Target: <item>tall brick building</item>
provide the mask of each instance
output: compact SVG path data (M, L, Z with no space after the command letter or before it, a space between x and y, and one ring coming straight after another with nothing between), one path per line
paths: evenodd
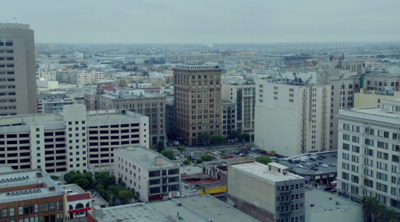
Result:
M196 145L201 144L197 136L203 133L207 133L211 135L221 134L222 130L221 115L222 110L221 93L221 75L222 69L217 66L180 66L173 69L174 73L175 106L176 124L176 131L177 135L185 144L192 145Z

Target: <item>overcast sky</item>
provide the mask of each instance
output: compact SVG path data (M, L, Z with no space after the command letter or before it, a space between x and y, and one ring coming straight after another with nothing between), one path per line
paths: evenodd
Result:
M35 39L37 43L236 43L311 42L346 42L399 41L400 33L400 0L240 0L70 0L66 1L50 0L7 0L0 8L0 22L16 22L30 24L31 28L35 30Z

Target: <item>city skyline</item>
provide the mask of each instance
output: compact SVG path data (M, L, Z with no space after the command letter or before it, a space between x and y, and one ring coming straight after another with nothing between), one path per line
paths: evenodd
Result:
M400 31L394 29L400 16L396 11L400 3L392 0L383 2L369 1L346 1L322 2L313 0L305 2L253 1L244 3L232 0L187 2L179 0L171 2L159 1L129 1L121 0L109 2L104 0L79 2L74 0L64 4L57 3L47 0L32 1L18 1L18 3L10 3L5 7L0 8L0 22L14 22L30 24L36 32L35 41L39 43L204 43L277 43L300 42L376 42L397 41Z

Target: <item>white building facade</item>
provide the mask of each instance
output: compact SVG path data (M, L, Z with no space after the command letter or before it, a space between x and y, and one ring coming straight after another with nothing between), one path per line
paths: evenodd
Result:
M147 148L139 147L126 147L124 148L119 148L114 150L114 174L117 178L121 178L129 188L134 188L136 192L139 192L139 199L144 202L166 198L170 195L176 196L180 196L180 180L179 165L160 154Z
M277 82L265 80L256 80L256 93L257 91L255 114L255 143L264 150L273 151L286 156L293 156L304 153L323 151L329 149L331 111L330 107L331 101L331 86L327 85L310 85L302 83L286 82Z
M400 127L400 123L398 119L400 114L400 100L381 100L381 108L364 108L339 111L339 128L338 170L337 187L339 195L350 199L357 202L361 202L363 196L369 196L376 197L378 201L387 206L391 207L398 212L400 211Z
M93 172L104 171L108 172L112 170L113 154L113 149L118 147L125 146L139 145L147 147L148 141L148 117L127 111L120 111L86 112L84 105L69 105L64 107L63 114L45 114L23 115L4 117L0 118L0 166L5 165L13 167L15 169L44 169L48 172L54 174L63 174L72 170L83 172L89 171Z

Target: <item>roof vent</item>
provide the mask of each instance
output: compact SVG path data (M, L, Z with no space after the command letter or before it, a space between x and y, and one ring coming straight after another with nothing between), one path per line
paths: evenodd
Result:
M332 200L332 197L329 197L329 200Z
M310 204L310 207L314 207L314 204Z
M336 202L336 205L340 205L339 202Z

